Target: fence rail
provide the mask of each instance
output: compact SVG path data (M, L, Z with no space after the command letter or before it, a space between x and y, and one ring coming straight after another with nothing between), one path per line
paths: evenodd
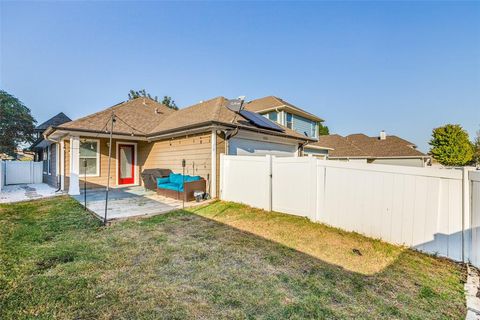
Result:
M425 252L437 254L459 261L469 259L479 267L480 215L480 172L470 172L460 169L413 168L401 166L365 164L320 160L313 158L292 158L227 156L221 155L221 199L243 203L259 208L307 217L312 220L351 231L357 232L392 243L406 245Z
M43 166L42 162L26 161L4 161L4 165L5 175L4 173L5 180L4 185L20 184L26 184L41 183L43 178Z

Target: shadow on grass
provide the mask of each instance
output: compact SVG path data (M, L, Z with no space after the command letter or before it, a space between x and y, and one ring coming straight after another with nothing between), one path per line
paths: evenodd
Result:
M452 263L400 248L391 263L380 271L369 275L351 271L329 261L302 251L303 242L311 231L321 246L323 239L337 238L337 248L348 248L352 259L370 259L367 250L361 247L362 257L353 253L349 245L358 241L367 243L374 250L398 250L384 243L328 228L313 224L300 218L268 213L235 204L218 202L204 207L181 210L145 219L119 222L103 228L84 212L77 202L67 198L59 198L27 205L0 207L0 257L9 267L0 267L0 318L5 319L37 317L42 318L146 318L181 319L189 318L218 319L246 318L289 319L411 318L415 319L464 318L465 314L461 269ZM279 236L276 224L290 224L296 227ZM324 242L322 248L330 248Z

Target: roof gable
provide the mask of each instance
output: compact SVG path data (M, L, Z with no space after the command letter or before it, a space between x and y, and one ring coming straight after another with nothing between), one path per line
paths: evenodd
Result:
M62 112L59 113L41 124L35 127L35 130L44 130L51 126L57 126L70 121L72 120Z
M151 99L141 97L124 102L118 104L103 110L59 126L60 129L68 129L73 130L77 129L97 132L106 131L113 111L117 119L114 126L114 133L124 134L147 135L154 128L171 114L177 112Z
M245 109L254 112L260 112L270 110L277 108L286 108L291 110L289 111L297 111L300 115L314 119L317 121L324 121L317 116L298 107L278 97L272 96L268 96L262 98L256 99L249 102L245 105Z

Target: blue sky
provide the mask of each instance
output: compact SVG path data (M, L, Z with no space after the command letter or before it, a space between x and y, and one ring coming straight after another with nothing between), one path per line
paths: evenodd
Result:
M432 128L447 123L460 123L472 136L480 127L480 2L8 2L2 1L0 5L1 50L0 63L0 87L21 99L40 122L61 111L75 119L126 99L129 89L145 89L156 96L171 95L181 108L216 96L236 97L244 94L249 99L270 95L276 95L325 119L332 132L342 134L361 132L375 136L381 129L413 141L426 151Z

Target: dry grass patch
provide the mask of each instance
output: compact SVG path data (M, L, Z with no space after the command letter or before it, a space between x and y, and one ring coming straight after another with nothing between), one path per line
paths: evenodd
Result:
M142 220L118 222L106 228L84 212L80 205L68 197L11 205L0 205L0 319L52 318L63 319L192 319L313 319L369 319L373 318L414 319L464 318L465 310L462 283L463 269L455 264L352 234L310 223L304 219L266 212L235 204L219 202L189 211L179 211ZM361 251L362 256L351 253L352 247ZM376 257L383 267L374 269Z
M347 270L367 275L371 275L380 272L396 261L406 248L389 245L381 241L368 238L358 234L344 231L312 222L305 218L273 212L268 212L234 203L225 203L219 202L212 205L190 210L194 213L236 228L284 245L312 256L326 262L340 266Z

